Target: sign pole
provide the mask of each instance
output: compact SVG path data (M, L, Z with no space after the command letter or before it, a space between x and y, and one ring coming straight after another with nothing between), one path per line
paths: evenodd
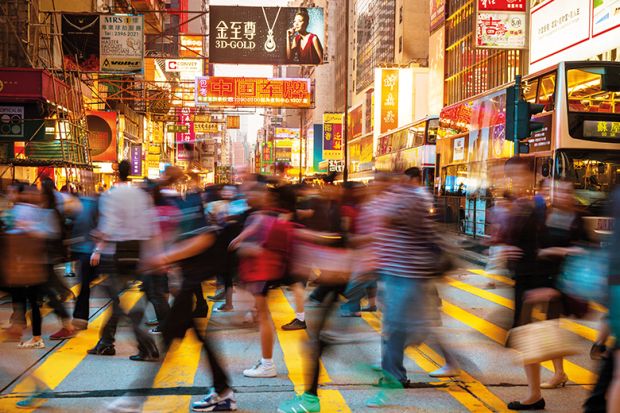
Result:
M521 75L516 75L515 79L514 100L514 112L513 114L514 118L512 135L513 139L514 147L514 156L519 157L519 139L517 135L518 133L518 111L519 101L521 97Z
M345 39L344 62L345 67L344 69L345 73L344 86L344 113L343 124L344 154L343 182L348 182L348 161L349 157L348 152L348 108L349 104L348 100L349 74L348 72L349 58L348 54L349 50L349 0L345 0Z
M304 109L300 109L300 135L299 140L300 138L299 145L299 184L300 182L301 184L303 175L302 170L302 162L303 144L302 146L304 133L303 132L303 125L305 116L305 111Z

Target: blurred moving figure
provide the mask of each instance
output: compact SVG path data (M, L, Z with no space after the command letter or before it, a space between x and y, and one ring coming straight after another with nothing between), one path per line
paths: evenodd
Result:
M614 362L613 379L608 395L607 406L609 413L620 413L620 345L618 339L620 336L620 255L617 251L620 251L620 214L620 187L613 192L613 215L616 224L612 241L610 248L611 254L609 282L610 288L609 321L613 335L616 337L616 346L613 350L613 358Z

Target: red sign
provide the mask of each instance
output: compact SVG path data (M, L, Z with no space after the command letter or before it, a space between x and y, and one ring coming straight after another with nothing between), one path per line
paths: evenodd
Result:
M101 162L117 162L117 112L89 111L86 116L88 128L88 137L91 154L91 160Z
M227 77L196 77L196 105L218 106L251 107L308 108L312 106L312 92L310 79L251 78Z
M359 137L362 135L362 123L363 119L362 105L360 105L349 112L349 116L348 120L349 126L348 141Z
M526 0L477 0L478 6L478 11L505 11L526 12Z

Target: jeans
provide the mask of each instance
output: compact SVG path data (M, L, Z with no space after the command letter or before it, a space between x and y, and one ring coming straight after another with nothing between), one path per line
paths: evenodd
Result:
M81 279L81 285L80 292L76 300L72 318L87 321L89 318L90 283L97 277L97 268L90 265L90 260L91 254L87 253L73 253L79 264L79 272Z
M377 283L376 279L370 279L370 275L367 276L351 279L344 292L344 296L347 298L347 302L341 305L341 310L345 312L359 312L361 309L361 299L371 290L377 290Z
M609 351L609 356L603 359L598 379L596 384L590 395L583 405L584 413L605 413L607 410L607 398L606 400L607 391L613 379L614 367L614 358L613 351Z
M167 276L159 274L150 274L143 277L143 282L146 298L153 306L155 311L157 322L162 323L167 318L170 311L170 306L166 297L168 280Z
M404 350L410 345L416 345L422 343L428 335L432 326L436 324L439 316L436 299L436 290L433 280L399 277L388 274L381 274L384 281L385 294L383 320L382 357L382 368L388 380L395 380L402 383L407 382L407 376L404 364Z

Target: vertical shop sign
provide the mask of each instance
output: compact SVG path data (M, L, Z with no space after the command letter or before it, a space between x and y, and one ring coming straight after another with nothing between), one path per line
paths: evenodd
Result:
M381 76L381 108L380 133L384 133L390 130L398 127L398 115L399 73L399 69L383 69Z
M142 176L142 144L132 144L130 148L131 175L136 176Z
M343 121L344 115L341 113L325 113L323 116L323 160L338 160L343 159L343 146L342 137Z

